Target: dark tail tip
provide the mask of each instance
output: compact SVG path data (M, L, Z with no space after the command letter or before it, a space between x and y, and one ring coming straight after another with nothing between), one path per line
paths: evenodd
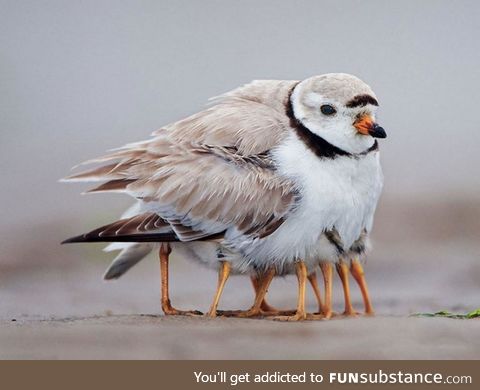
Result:
M73 243L77 243L86 242L87 240L86 236L84 235L78 235L80 236L75 236L67 239L61 242L61 245L66 244Z

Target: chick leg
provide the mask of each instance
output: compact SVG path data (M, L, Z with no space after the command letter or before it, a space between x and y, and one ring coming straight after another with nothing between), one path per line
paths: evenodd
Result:
M324 280L325 298L324 305L322 311L324 315L325 319L331 318L333 314L332 304L333 268L332 263L328 262L320 262L320 268L323 275Z
M268 288L275 273L275 269L273 268L266 272L266 275L261 276L253 275L251 277L251 282L255 292L255 303L257 299L258 294L262 292L262 283L268 283L266 287L265 295L268 291ZM261 303L260 308L263 312L276 312L279 311L267 303L266 298L264 297Z
M295 314L293 315L280 316L274 317L275 320L282 321L301 321L307 319L307 314L305 308L306 280L307 282L307 267L303 261L298 261L295 265L298 282L298 294L297 309Z
M173 308L170 301L169 294L169 276L168 272L169 256L171 252L170 246L166 243L162 243L160 248L159 255L160 260L161 280L161 303L162 309L165 315L203 315L200 311L195 310L189 311L184 311Z
M360 288L364 303L365 309L365 315L374 315L374 310L370 298L367 285L365 278L363 267L358 259L352 259L350 268L352 275L356 281Z
M271 267L265 274L259 275L252 275L251 280L255 293L255 298L254 303L250 309L246 310L222 311L217 311L217 314L229 317L250 318L248 317L263 316L290 315L295 313L295 310L279 310L272 307L266 302L265 297L272 280L275 275L275 268Z
M296 310L295 309L291 310L283 310L277 309L273 307L267 303L265 297L261 304L261 311L262 311L261 315L266 316L290 315L295 314ZM255 283L257 283L257 287L254 286L256 296L260 292L261 292L260 288L260 284L257 282L260 281L260 283L265 282L264 278L268 278L267 279L266 283L268 283L266 288L265 295L268 291L269 286L272 280L268 281L269 275L267 271L267 275L263 275L260 277L252 277L252 285L255 278ZM275 275L275 271L273 268L273 275Z
M347 265L344 261L340 260L336 265L337 271L340 278L342 282L344 294L345 304L345 308L344 315L349 316L356 316L356 313L352 305L350 296L349 277L349 269Z
M275 268L271 267L265 274L260 277L255 277L253 276L251 280L255 290L255 298L254 303L250 309L246 311L241 311L233 316L245 318L257 316L262 315L275 315L279 312L270 307L265 301L265 297L267 293L272 280L275 275ZM264 305L268 307L268 311L263 309Z
M218 304L226 282L230 274L231 267L230 263L226 261L222 261L220 265L218 277L218 283L216 293L213 302L207 315L212 318L217 317L217 310Z
M314 272L307 276L317 300L318 305L319 309L319 314L323 314L325 309L323 302L322 302L320 290L318 284L317 276L315 272Z

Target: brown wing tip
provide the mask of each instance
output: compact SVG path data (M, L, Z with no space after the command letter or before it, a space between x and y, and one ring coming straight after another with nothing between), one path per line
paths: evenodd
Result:
M118 179L116 180L111 180L92 189L87 191L86 193L107 192L122 192L126 190L127 186L136 181L133 179Z

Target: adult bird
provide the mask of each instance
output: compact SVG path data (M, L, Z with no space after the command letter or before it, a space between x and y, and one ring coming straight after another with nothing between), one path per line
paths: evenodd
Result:
M123 219L72 239L66 242L87 242L100 241L129 242L112 266L120 264L123 272L142 258L152 249L152 242L159 243L162 268L166 272L170 250L187 250L193 258L219 269L219 284L209 315L214 316L220 295L231 271L249 274L258 281L256 307L263 299L273 275L297 274L299 288L296 313L277 318L284 320L302 320L307 318L305 307L305 287L308 276L320 264L340 264L344 255L354 252L356 243L371 232L375 209L381 192L383 180L376 138L385 138L386 132L374 121L378 101L370 87L354 76L346 74L327 74L309 78L300 82L270 80L256 81L216 98L212 106L201 112L157 130L150 140L128 145L92 162L107 164L86 172L71 176L67 180L87 181L96 180L105 182L89 192L123 192L139 200L137 208ZM162 277L163 293L169 279Z

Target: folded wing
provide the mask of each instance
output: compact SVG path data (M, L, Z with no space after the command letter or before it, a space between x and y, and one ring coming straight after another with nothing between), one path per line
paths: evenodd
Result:
M227 231L262 237L272 233L280 226L286 213L293 207L296 192L291 183L277 175L269 152L288 135L289 124L280 103L287 98L291 82L269 82L255 83L220 97L215 105L200 113L156 131L151 140L128 145L106 156L89 162L105 164L92 170L71 176L67 180L104 182L89 192L119 192L126 193L147 204L151 214L138 216L131 221L124 221L90 233L90 238L97 234L98 240L113 236L119 240L131 241L149 238L156 241L218 239ZM140 228L129 230L136 222Z

